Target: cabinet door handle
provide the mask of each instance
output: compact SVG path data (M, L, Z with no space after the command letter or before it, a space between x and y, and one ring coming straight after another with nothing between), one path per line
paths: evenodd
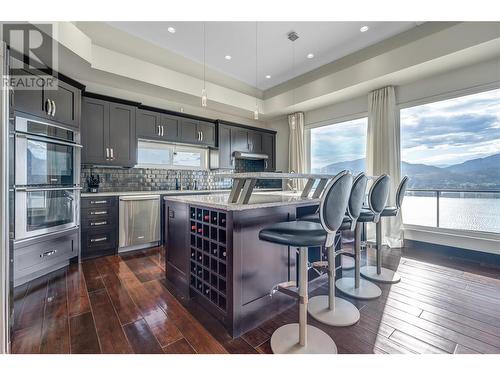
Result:
M161 136L164 136L164 127L162 124L161 129Z
M90 240L91 243L98 242L106 241L107 239L107 237L102 237L98 238L94 238Z
M111 160L114 160L114 152L113 148L110 148Z
M93 211L92 210L91 215L100 215L109 213L105 210L101 211Z
M97 201L92 201L89 203L94 204L106 204L107 202L107 200L95 200Z
M50 99L46 99L45 108L45 112L50 115L51 115L52 109L52 104Z
M91 222L91 226L95 226L106 225L107 223L107 221L101 221L99 222Z
M203 131L200 131L201 139L202 142L204 137Z
M52 113L52 117L54 117L56 113L56 103L53 99L52 102L52 107L53 105Z
M106 158L108 161L109 157L109 149L110 148L106 147Z
M264 164L266 171L268 168L268 161L266 160L264 160Z
M40 258L48 257L49 256L53 255L57 253L57 250L53 250L45 252L41 254L40 253Z

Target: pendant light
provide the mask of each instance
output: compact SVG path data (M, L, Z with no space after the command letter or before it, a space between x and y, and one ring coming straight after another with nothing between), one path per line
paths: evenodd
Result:
M255 62L256 60L255 69L255 85L257 91L258 81L258 22L255 22ZM255 108L253 113L254 117L254 121L259 119L259 116L258 97L256 95L256 101Z
M299 37L299 35L295 32L293 31L288 34L288 38L292 43L292 74L294 78L295 76L295 43L294 43ZM295 126L296 120L296 108L295 104L296 100L295 93L295 85L292 90L292 112L293 110L292 119L292 126Z
M205 22L203 22L203 88L201 94L201 106L203 107L207 107L207 102L208 100L206 90L206 35Z

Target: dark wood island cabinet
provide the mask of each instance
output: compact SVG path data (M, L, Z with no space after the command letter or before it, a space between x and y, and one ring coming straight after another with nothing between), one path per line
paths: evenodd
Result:
M167 277L185 298L192 298L224 324L228 332L234 337L238 337L292 305L295 301L291 298L280 293L270 296L270 289L280 282L296 279L296 258L294 249L258 240L258 234L261 229L273 223L294 220L301 211L307 213L316 210L318 200L306 198L288 201L284 192L254 194L262 197L264 204L248 205L227 204L228 193L201 196L165 197L165 231L166 273Z

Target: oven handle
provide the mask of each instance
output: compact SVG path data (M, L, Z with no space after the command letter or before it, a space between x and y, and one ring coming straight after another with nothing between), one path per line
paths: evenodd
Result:
M67 142L50 138L50 139L45 137L33 135L31 135L23 133L17 133L15 134L16 138L23 138L28 139L37 140L50 143L54 143L73 147L82 148L84 147L82 145L70 142Z
M64 190L82 190L82 187L54 187L36 188L18 187L14 187L16 191L27 192L47 191Z

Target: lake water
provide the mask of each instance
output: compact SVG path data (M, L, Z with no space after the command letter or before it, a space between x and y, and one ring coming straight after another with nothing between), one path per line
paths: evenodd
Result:
M461 198L441 196L439 200L440 210L439 227L443 228L471 230L500 233L500 194L495 194L495 198ZM436 227L436 197L405 196L403 203L403 223L410 224L430 226Z

